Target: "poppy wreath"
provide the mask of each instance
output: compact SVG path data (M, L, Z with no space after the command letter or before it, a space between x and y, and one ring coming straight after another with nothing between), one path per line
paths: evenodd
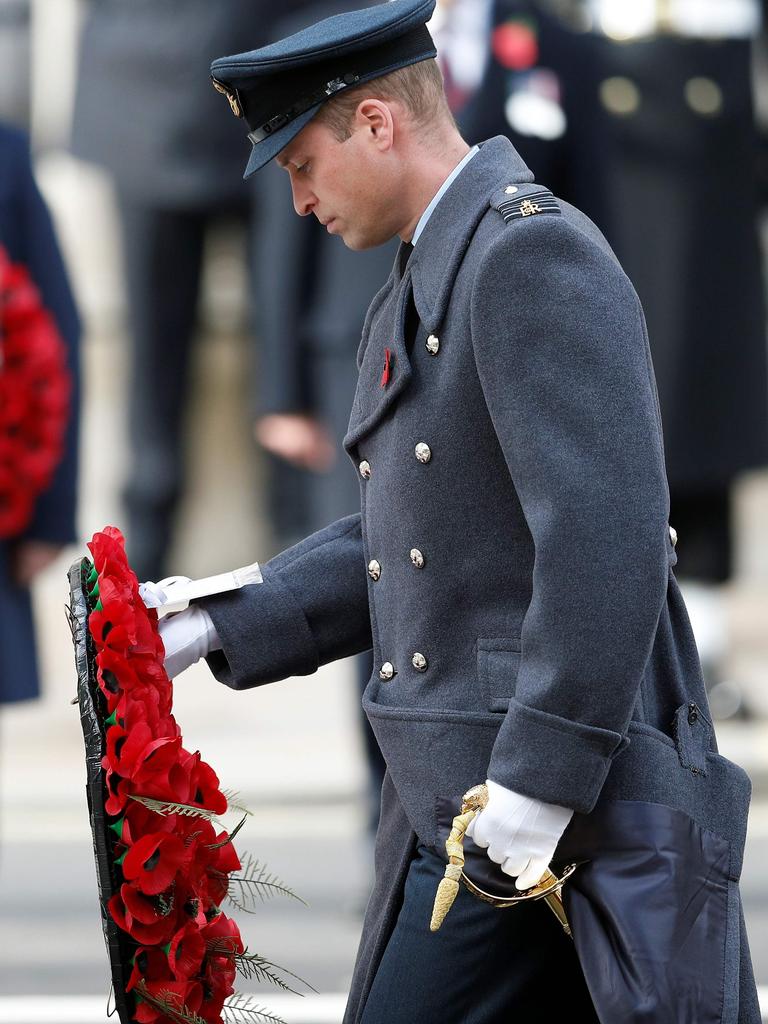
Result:
M199 754L187 751L172 711L172 684L163 668L164 652L155 609L147 609L139 595L138 581L127 560L122 533L109 525L89 543L94 562L82 558L70 568L70 618L78 675L78 696L86 748L88 805L93 834L103 925L111 964L115 1006L122 1024L245 1024L279 1020L248 998L234 995L235 974L271 983L292 992L283 975L296 976L246 949L237 924L221 910L226 900L245 911L259 898L293 893L249 856L242 864L231 842L246 818L229 832L216 824L229 809L243 811L221 789L217 775Z
M40 294L25 266L11 262L5 249L0 245L0 540L14 537L23 532L31 520L36 499L49 485L63 454L65 433L69 417L72 383L67 364L67 350L52 315L43 305Z

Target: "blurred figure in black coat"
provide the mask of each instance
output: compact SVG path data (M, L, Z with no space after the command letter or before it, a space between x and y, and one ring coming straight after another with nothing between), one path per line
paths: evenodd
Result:
M107 168L115 184L120 212L133 360L129 388L129 432L131 463L124 492L128 546L132 563L141 579L163 578L175 510L183 483L182 417L187 389L187 371L195 322L205 235L212 220L227 216L249 221L253 216L253 188L241 180L248 147L238 121L221 117L220 98L211 86L207 70L212 57L265 44L276 9L264 0L100 0L89 5L82 38L73 135L74 154ZM279 8L281 17L301 0L290 0Z
M763 285L756 219L756 138L751 79L751 46L760 26L759 0L635 5L596 0L494 0L488 64L482 86L461 116L468 142L501 132L507 134L545 184L586 212L602 228L637 289L645 309L661 404L671 496L671 521L679 533L679 567L702 655L713 682L726 643L717 585L729 579L732 569L731 485L738 474L768 462L768 396Z
M330 236L314 216L297 217L290 200L289 176L273 162L254 177L261 214L255 237L254 283L259 295L258 322L260 353L255 431L257 440L275 460L291 466L294 475L277 478L279 502L273 513L275 539L281 548L341 517L360 510L359 478L342 447L358 377L356 356L365 315L371 299L388 278L397 248L396 241L359 253L347 249L339 237ZM379 799L385 763L361 708L361 722L370 783L369 820L372 835L378 823ZM332 14L365 6L365 1L310 4L274 28L279 38ZM371 674L371 652L358 656L358 675L362 691ZM289 486L297 506L293 515L283 513Z
M67 370L71 379L70 411L59 464L45 490L37 496L32 517L18 533L0 537L0 704L32 699L40 695L40 682L31 589L34 579L55 559L65 545L77 542L76 516L79 461L80 355L80 320L48 209L39 191L34 176L27 134L0 122L0 247L11 264L21 267L39 293L41 306L52 316L67 354ZM8 301L3 293L0 302ZM3 350L0 345L0 368Z

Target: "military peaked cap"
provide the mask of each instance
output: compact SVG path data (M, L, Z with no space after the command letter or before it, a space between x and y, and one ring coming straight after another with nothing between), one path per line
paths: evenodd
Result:
M372 7L332 16L272 44L249 52L218 58L210 65L214 88L227 96L233 113L246 121L250 130L248 136L253 146L244 176L248 177L279 153L310 120L325 101L343 90L436 55L435 47L426 25L434 9L435 0L392 0Z

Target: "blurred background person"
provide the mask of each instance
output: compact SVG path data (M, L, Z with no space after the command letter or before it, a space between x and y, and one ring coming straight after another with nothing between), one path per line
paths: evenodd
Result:
M239 122L221 116L221 98L213 89L206 70L213 56L265 44L277 10L264 0L100 0L88 3L81 39L72 139L73 154L106 168L113 180L119 213L131 351L127 414L130 461L123 493L128 554L139 578L158 580L167 574L167 559L178 505L185 481L184 421L192 344L195 334L205 242L212 224L226 220L252 226L257 216L253 186L241 180L245 145ZM292 0L280 7L281 16L301 2Z
M671 497L671 521L679 536L678 567L716 713L723 716L749 711L739 687L727 675L728 639L722 585L732 579L734 564L732 485L740 474L768 463L768 384L763 277L757 227L758 148L752 82L752 49L762 21L759 0L693 0L635 4L603 0L493 0L489 58L481 85L460 116L469 142L503 132L509 136L544 185L585 211L603 230L637 290L645 310L660 399Z
M6 361L3 344L2 317L14 298L6 261L27 276L37 293L27 300L52 316L58 336L54 343L64 356L63 379L46 376L46 390L56 389L57 400L68 406L66 429L56 468L46 488L37 495L29 515L23 508L14 527L0 533L0 703L5 704L37 697L40 691L35 623L33 619L30 586L56 558L63 547L77 540L75 521L78 474L79 360L80 322L47 207L39 193L32 171L28 138L23 132L0 122L0 375L9 371L10 359ZM13 498L6 489L20 486L18 480L3 480L3 499ZM25 406L34 399L31 393L13 396ZM0 408L0 431L11 429ZM32 348L33 340L26 328L23 339ZM9 510L6 504L1 510L4 522Z
M282 548L360 508L359 476L342 446L357 383L357 352L368 305L389 276L397 246L396 241L364 252L351 252L339 237L330 235L314 216L297 217L292 205L288 176L274 162L254 178L262 216L258 224L254 265L259 294L259 335L260 351L255 436L274 460L286 462L293 475L282 479L294 489L300 515L282 515L287 501L272 502L275 542ZM368 773L368 819L371 837L376 831L385 764L361 704L358 709ZM274 29L278 39L318 20L349 9L349 5L324 2L304 6L299 15L282 20ZM366 652L355 659L360 694L372 672L372 652Z

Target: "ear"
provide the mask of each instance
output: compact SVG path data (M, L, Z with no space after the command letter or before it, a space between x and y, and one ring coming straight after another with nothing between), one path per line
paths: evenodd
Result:
M385 101L373 98L369 98L361 101L356 109L354 118L355 128L364 129L377 149L382 152L388 151L394 143L395 121L391 105Z

